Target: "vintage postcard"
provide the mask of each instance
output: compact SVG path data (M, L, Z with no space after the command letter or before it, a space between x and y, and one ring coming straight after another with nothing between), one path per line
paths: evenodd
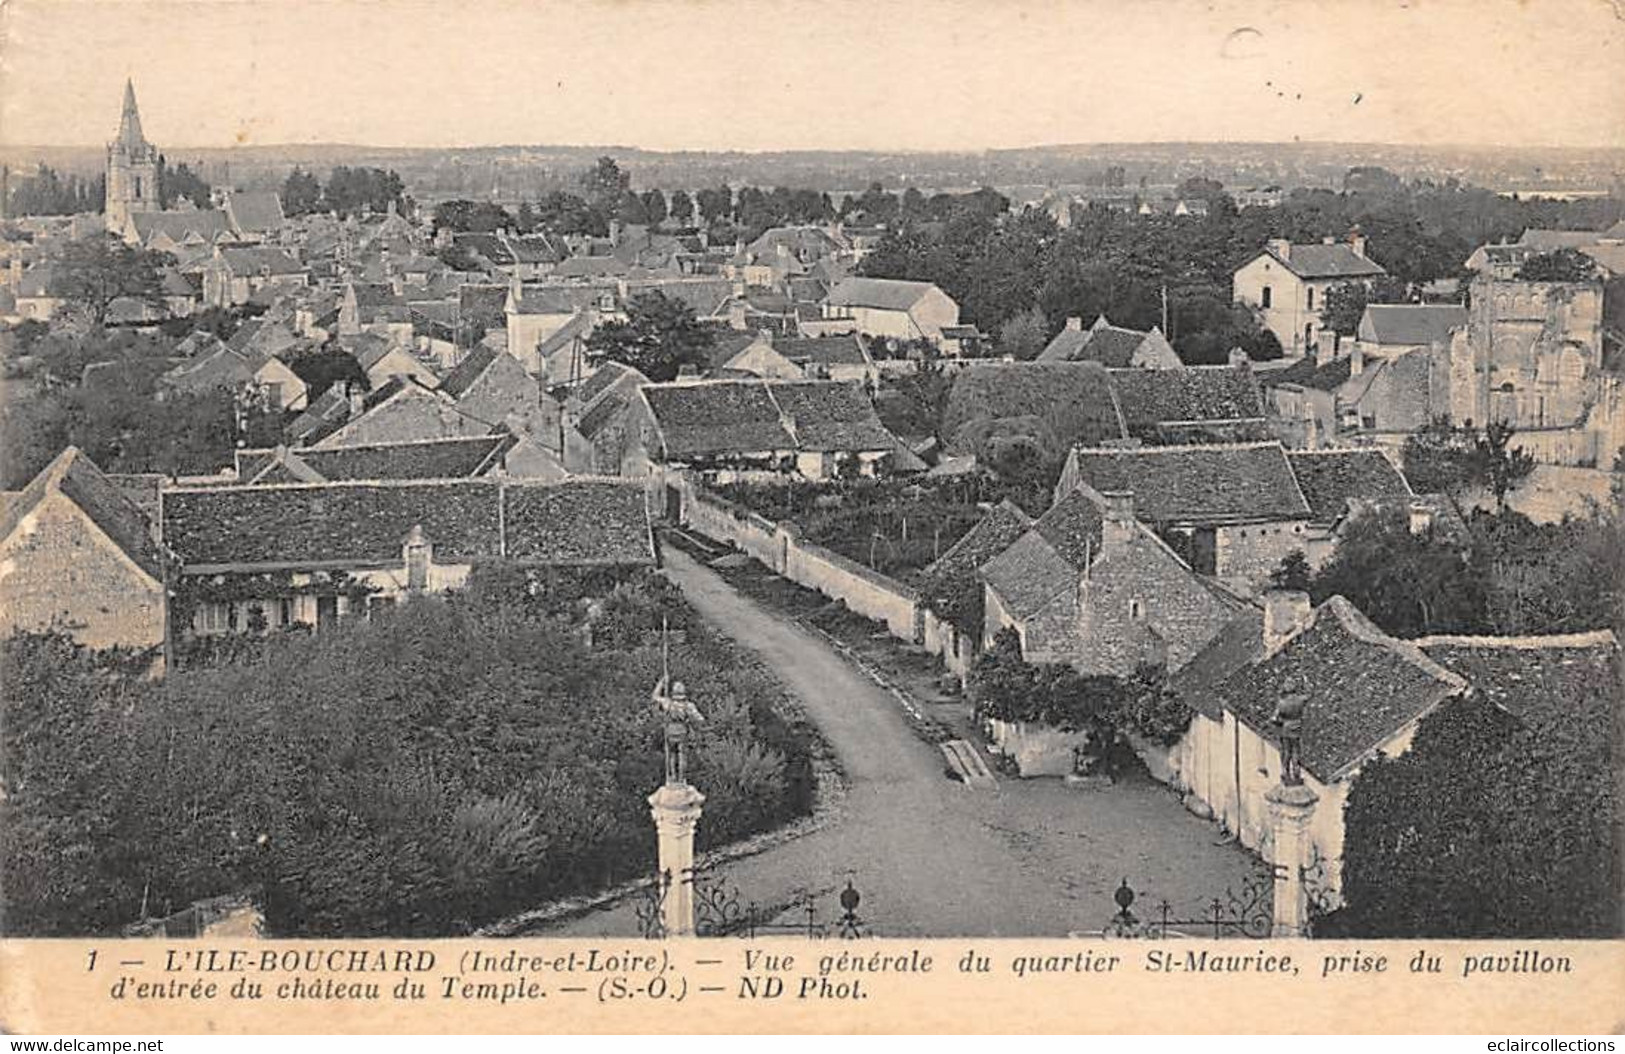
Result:
M1606 0L922 0L523 2L516 0L5 0L0 27L0 1028L10 1033L630 1032L1606 1033L1625 1027L1625 843L1620 834L1625 457L1625 6Z

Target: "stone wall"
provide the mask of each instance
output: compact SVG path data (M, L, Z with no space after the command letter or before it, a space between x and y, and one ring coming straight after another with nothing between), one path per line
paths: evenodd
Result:
M1305 549L1308 526L1303 520L1218 528L1215 537L1216 554L1215 569L1216 577L1261 587L1285 557L1291 552Z
M90 648L162 646L165 638L166 603L163 585L139 569L66 497L55 493L39 503L0 550L0 636L19 631L42 631L54 626L70 633L76 641Z
M787 524L779 529L786 536L784 576L799 584L845 603L849 609L868 618L886 623L893 636L908 642L916 642L918 594L909 587L828 549L799 540Z

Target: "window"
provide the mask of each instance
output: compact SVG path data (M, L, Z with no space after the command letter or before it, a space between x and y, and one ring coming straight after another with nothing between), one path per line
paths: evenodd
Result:
M1145 611L1143 599L1131 599L1129 602L1129 617L1136 621L1143 621L1145 617Z
M134 176L134 197L140 199L143 194L143 189L142 178L139 176Z
M421 543L407 545L405 554L408 576L408 589L416 591L424 590L427 585L429 554L428 545Z
M277 625L284 626L291 626L294 622L294 598L280 598L277 603L277 614L278 620Z
M1315 291L1313 287L1309 287L1306 292L1307 299L1306 302L1306 306L1308 310L1313 310L1315 305Z
M1267 285L1262 287L1261 296L1261 306L1266 309L1272 308L1272 288Z
M1313 328L1312 324L1307 324L1304 330L1304 346L1307 351L1313 344Z
M222 603L207 602L199 605L194 612L193 619L194 631L201 634L221 634L229 632L231 628L231 611L229 605Z

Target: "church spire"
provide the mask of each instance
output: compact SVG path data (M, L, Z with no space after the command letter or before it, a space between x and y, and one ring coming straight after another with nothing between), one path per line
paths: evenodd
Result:
M133 153L147 145L143 134L132 80L127 79L124 95L123 106L117 142Z

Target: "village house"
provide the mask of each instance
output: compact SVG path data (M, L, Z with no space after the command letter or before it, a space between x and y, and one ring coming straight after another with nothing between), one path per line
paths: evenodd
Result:
M167 489L160 495L164 542L183 564L175 588L176 634L209 635L245 631L259 619L268 630L296 624L324 627L358 609L419 592L436 592L461 586L475 564L489 562L521 567L629 567L654 565L656 558L643 492L637 484L619 480L574 479L556 483L523 483L493 479L339 482Z
M1101 314L1090 327L1084 328L1081 317L1068 317L1065 326L1049 343L1038 356L1038 361L1075 361L1092 360L1110 368L1178 369L1184 366L1178 355L1156 327L1146 333L1113 325Z
M280 249L268 246L218 246L213 259L202 267L204 301L208 306L229 307L252 302L268 304L278 296L295 293L310 283L309 269Z
M157 649L165 644L165 610L166 558L144 513L78 449L70 446L54 459L21 491L0 495L0 635L61 630L89 648Z
M924 339L936 343L941 341L944 328L959 325L959 308L956 302L934 284L890 279L849 277L836 284L823 302L822 318L818 324L802 323L803 331L808 335L854 331L867 336L904 340Z
M1000 629L1015 628L1021 640L1023 657L1034 663L1068 663L1084 674L1130 675L1143 666L1178 667L1187 661L1247 605L1245 601L1198 574L1137 517L1132 493L1103 493L1081 486L1060 499L1008 548L982 565L979 572L985 584L983 644L990 647Z
M1375 448L1287 451L1288 463L1310 509L1310 517L1304 539L1304 553L1311 567L1319 568L1332 556L1340 539L1338 530L1347 518L1357 510L1403 503L1409 510L1415 496L1406 478L1388 454Z
M1270 239L1261 253L1235 271L1233 278L1233 300L1258 310L1263 324L1276 335L1289 358L1305 355L1314 347L1328 290L1347 281L1367 282L1388 272L1380 265L1367 257L1365 236L1355 233L1344 244L1329 238L1321 244L1294 244L1284 239Z
M440 378L434 369L414 355L406 348L393 342L389 337L371 331L339 338L337 344L340 349L352 356L366 375L370 387L377 388L395 377L409 377L428 387L439 385Z
M522 440L507 431L488 435L337 447L237 449L234 453L234 479L244 485L271 485L280 483L470 478L491 475L525 476L508 470L508 459Z
M1246 362L1237 365L1185 367L1177 370L1128 368L1109 370L1111 392L1121 420L1124 438L1148 444L1177 444L1247 442L1273 438L1258 380Z
M286 219L279 196L275 191L253 191L227 190L221 193L221 208L238 241L274 241L281 233L286 223Z
M567 382L575 354L602 318L616 314L619 309L619 287L612 283L563 284L559 283L525 284L514 282L508 288L502 308L508 351L532 374L543 377L550 384Z
M374 331L398 343L409 344L414 334L410 308L402 294L396 292L392 285L386 282L349 282L345 284L337 321L339 334L345 336Z
M697 469L722 482L763 474L781 477L793 474L816 481L847 473L872 477L883 470L885 460L897 451L900 441L884 428L861 386L830 381L764 381L752 379L653 384L640 387L626 424L626 447L621 458L623 475L646 475L654 466Z
M562 449L562 457L567 470L578 473L615 475L621 472L623 455L629 445L626 430L631 407L637 400L637 390L650 381L637 369L612 361L606 361L599 366L586 381L572 388L566 397Z
M1133 493L1136 518L1154 528L1198 572L1218 578L1243 591L1261 586L1289 553L1305 550L1312 513L1279 442L1192 446L1127 448L1073 448L1063 469L1055 492L1057 502L1083 485L1098 494Z
M306 408L308 390L304 381L284 362L273 354L259 350L240 351L226 344L216 342L212 348L178 364L157 379L161 390L199 394L219 390L254 396L270 408L281 411L300 411Z
M1307 829L1311 858L1320 862L1326 894L1336 902L1343 855L1343 806L1362 765L1375 756L1395 756L1407 750L1420 719L1468 690L1466 681L1428 656L1417 644L1390 638L1345 599L1336 595L1313 609L1306 594L1274 590L1265 595L1262 619L1247 615L1229 626L1173 680L1192 712L1192 724L1172 753L1176 781L1193 811L1215 818L1244 845L1274 864L1273 824L1266 795L1282 781L1281 730L1274 717L1284 698L1304 701L1299 756L1303 783L1317 799Z
M728 266L727 275L740 279L749 288L779 288L788 279L809 274L815 264L826 258L839 256L842 251L840 244L827 232L820 227L804 226L769 228L748 245L739 246Z
M1468 323L1467 309L1459 304L1371 304L1366 307L1359 324L1356 336L1357 346L1368 364L1377 359L1394 359L1413 350L1430 348L1447 342L1453 330Z

